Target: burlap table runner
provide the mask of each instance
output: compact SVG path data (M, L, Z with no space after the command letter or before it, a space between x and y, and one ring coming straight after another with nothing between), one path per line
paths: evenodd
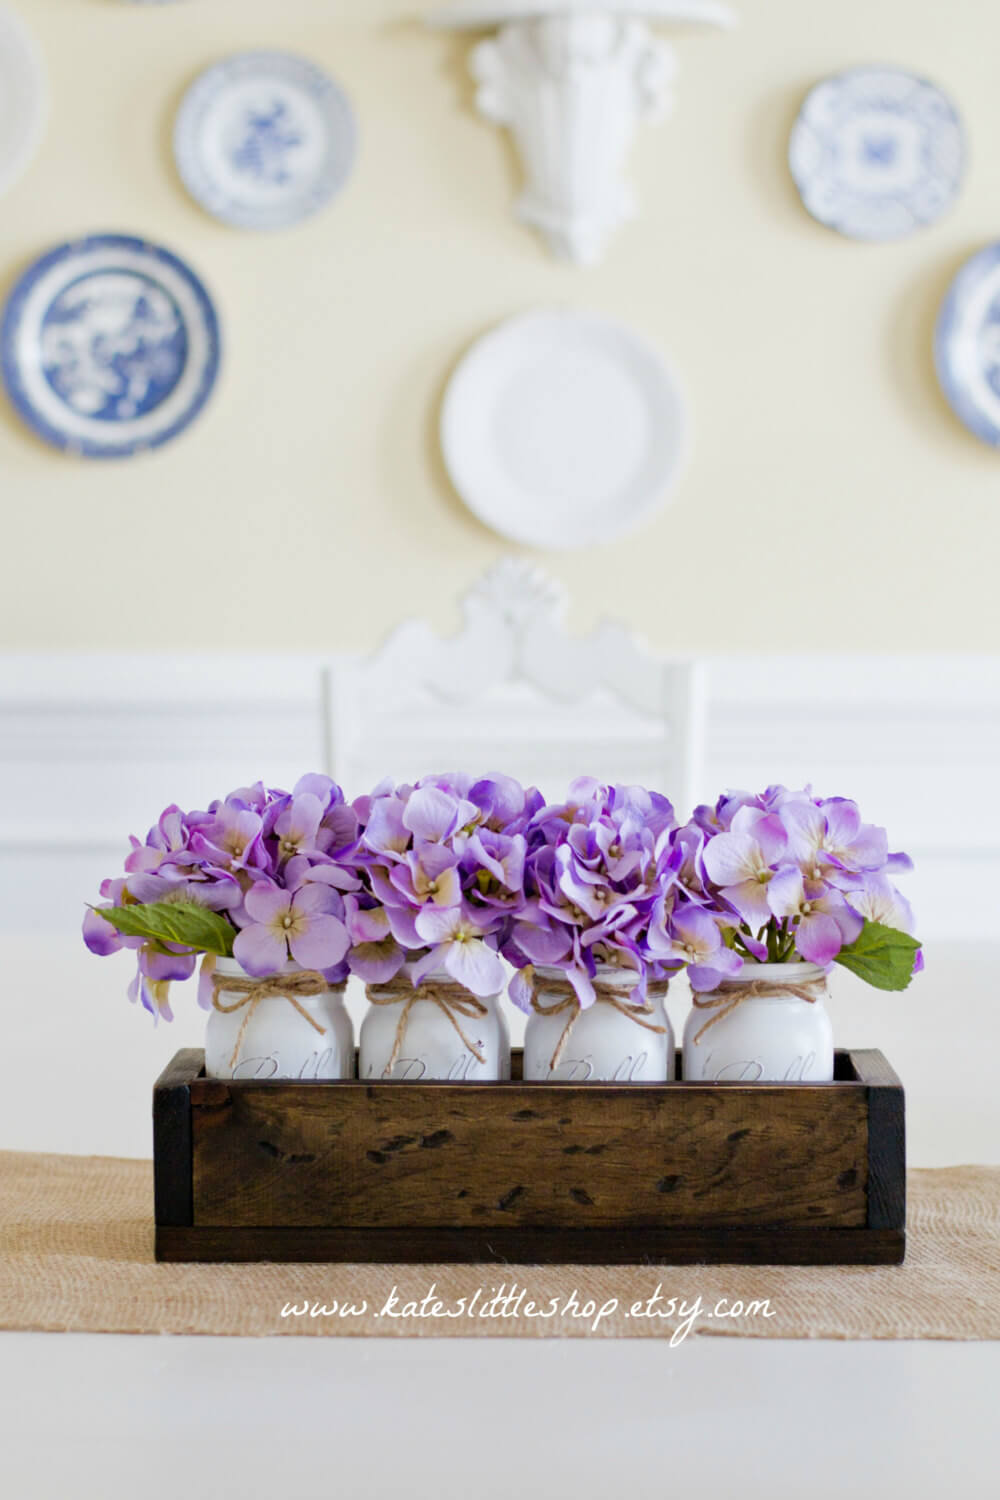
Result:
M685 1326L691 1334L786 1338L1000 1340L1000 1167L960 1167L909 1173L908 1253L905 1266L880 1268L392 1266L380 1265L157 1265L153 1253L151 1162L0 1152L0 1328L27 1330L238 1335L671 1337ZM767 1302L768 1311L725 1316L717 1308L738 1303ZM671 1297L678 1300L673 1316L665 1316Z

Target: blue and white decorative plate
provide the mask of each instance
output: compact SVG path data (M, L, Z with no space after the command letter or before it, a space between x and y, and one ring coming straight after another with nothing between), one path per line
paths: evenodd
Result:
M202 73L183 98L175 124L174 147L178 169L189 192L208 211L225 222L243 228L263 230L288 226L316 212L347 182L356 153L357 133L353 111L344 93L328 75L308 61L292 54L260 51L236 55Z
M808 94L792 133L789 153L790 169L808 212L821 223L849 237L875 242L900 238L939 219L952 204L960 188L965 166L965 138L960 118L952 102L933 84L900 69L864 66L824 80Z
M958 271L943 304L936 327L934 347L936 369L942 389L959 419L976 435L989 444L1000 447L1000 243L992 244L974 256Z
M20 415L40 436L61 449L89 457L123 457L164 444L191 423L205 405L217 377L220 357L218 318L207 291L189 267L167 250L122 235L99 235L55 248L35 263L18 282L8 300L0 327L0 365L10 398Z

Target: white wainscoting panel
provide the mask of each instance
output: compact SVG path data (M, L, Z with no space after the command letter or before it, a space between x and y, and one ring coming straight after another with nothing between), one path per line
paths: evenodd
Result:
M819 794L853 796L868 819L888 827L892 847L909 851L918 868L899 882L917 909L921 931L926 937L954 941L1000 938L1000 800L989 792L1000 769L1000 658L989 656L829 656L717 657L709 667L709 705L702 787L706 796L723 786L761 787L774 780L793 786L811 783Z
M260 777L273 785L291 784L303 769L318 768L327 760L322 663L308 657L175 656L110 654L0 654L0 774L9 792L0 815L0 932L55 932L81 920L82 900L94 900L100 877L119 873L130 833L142 837L170 801L194 808Z

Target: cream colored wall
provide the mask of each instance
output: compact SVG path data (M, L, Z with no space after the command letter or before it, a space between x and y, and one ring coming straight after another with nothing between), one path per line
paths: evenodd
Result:
M31 25L46 54L54 101L49 132L35 164L0 206L0 292L50 244L93 230L138 231L186 255L214 289L225 325L225 372L208 412L163 452L125 463L75 462L43 447L0 405L4 580L0 596L0 647L364 647L414 611L448 626L458 591L507 546L468 515L446 481L436 449L435 413L448 372L466 344L491 323L533 304L573 300L622 318L655 337L682 373L697 429L691 464L673 505L632 540L547 560L570 586L578 626L605 612L624 614L661 647L1000 649L993 560L1000 540L1000 459L956 424L935 388L928 347L936 308L955 267L1000 230L1000 98L995 87L1000 11L991 0L915 6L911 0L738 0L740 32L680 35L679 109L666 127L642 129L632 166L643 210L595 271L559 266L510 215L518 167L501 134L475 117L463 62L468 43L409 24L341 24L336 0L196 0L154 8L110 0L8 0ZM218 224L187 199L170 162L169 125L183 89L200 69L229 52L255 46L293 48L326 65L348 90L359 113L362 154L347 192L316 220L274 236L240 233ZM888 59L929 73L952 91L971 132L972 165L958 209L942 225L895 246L857 246L813 225L799 205L783 162L788 130L807 85L839 66Z

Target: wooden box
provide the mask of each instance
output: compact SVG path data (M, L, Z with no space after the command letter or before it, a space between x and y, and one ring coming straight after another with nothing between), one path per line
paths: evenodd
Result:
M837 1052L834 1082L743 1085L736 1083L620 1084L524 1083L517 1052L511 1083L213 1081L204 1076L202 1051L184 1050L166 1068L154 1089L156 1253L160 1260L586 1263L897 1263L903 1260L905 1199L904 1097L900 1081L878 1051Z

